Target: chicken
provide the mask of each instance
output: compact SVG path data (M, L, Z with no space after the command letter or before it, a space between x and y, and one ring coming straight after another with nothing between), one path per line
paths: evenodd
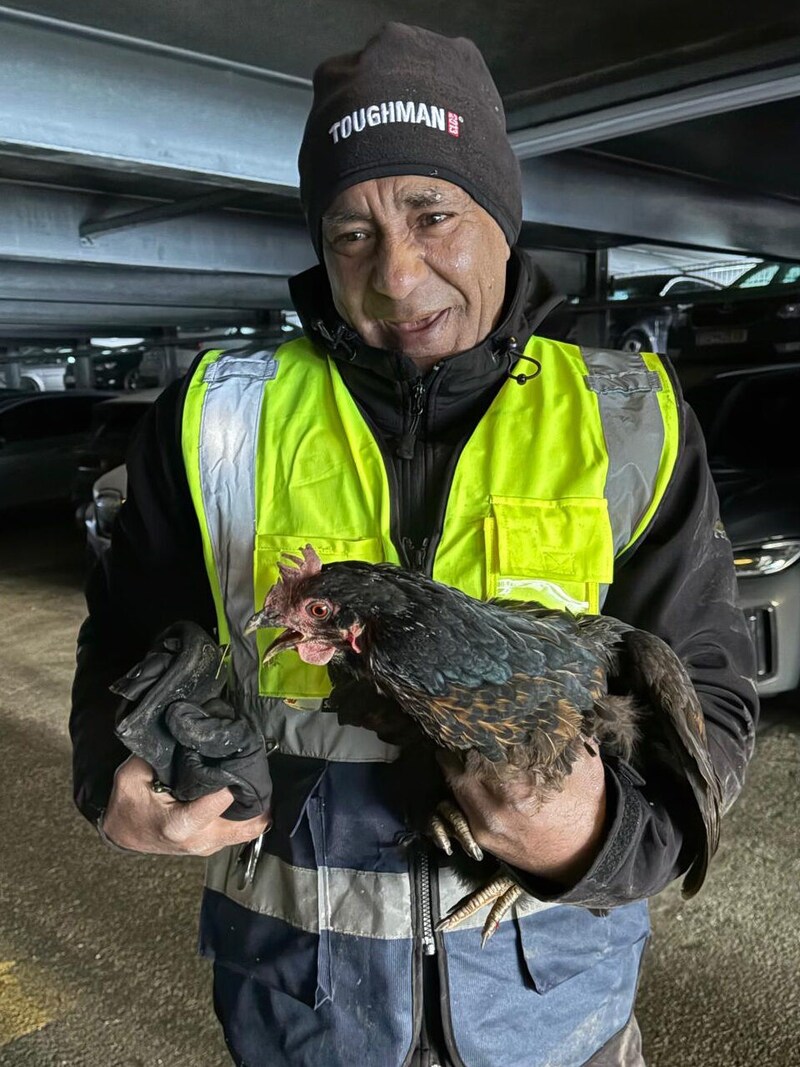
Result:
M484 603L426 577L391 565L350 561L323 565L309 544L301 552L278 564L280 578L267 595L263 609L249 621L246 633L261 627L285 628L266 650L264 661L293 648L306 663L330 664L345 686L366 682L380 695L376 703L348 702L346 688L332 701L341 711L348 704L347 720L406 741L414 736L413 724L436 747L458 755L467 774L485 778L527 774L544 796L560 788L582 746L596 743L646 772L653 758L689 788L701 847L684 880L685 897L699 890L718 842L721 793L707 750L703 715L693 686L677 655L658 637L601 614L578 617L531 603L495 600ZM484 928L484 942L523 889L502 871L439 925L447 930L489 901L495 902ZM433 814L427 827L434 841L447 852L453 835L476 861L483 857L466 820L452 800L444 800Z

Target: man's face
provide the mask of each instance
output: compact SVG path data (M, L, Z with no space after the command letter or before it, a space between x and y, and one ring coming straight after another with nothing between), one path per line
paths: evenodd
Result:
M324 259L337 311L368 345L402 352L426 369L442 357L470 349L482 341L496 324L503 304L509 247L499 225L463 189L446 181L418 176L395 176L365 181L342 192L329 207L322 220Z

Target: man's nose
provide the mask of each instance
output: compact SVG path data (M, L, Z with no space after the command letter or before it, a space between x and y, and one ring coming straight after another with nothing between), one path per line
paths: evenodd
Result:
M372 284L375 291L394 301L399 301L408 297L416 288L428 270L423 256L416 242L408 236L382 235L377 243L372 278Z

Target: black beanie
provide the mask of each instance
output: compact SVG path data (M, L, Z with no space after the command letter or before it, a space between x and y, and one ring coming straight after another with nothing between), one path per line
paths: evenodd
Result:
M497 221L511 247L519 235L522 211L520 169L507 137L502 101L481 54L470 39L445 37L421 28L389 22L359 52L331 58L319 65L314 76L314 98L299 153L300 194L313 243L321 260L321 216L343 189L370 179L404 174L437 177L460 186Z

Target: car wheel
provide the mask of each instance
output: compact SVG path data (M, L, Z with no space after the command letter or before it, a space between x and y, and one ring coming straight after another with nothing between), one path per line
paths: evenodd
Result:
M624 351L637 353L643 351L649 352L654 350L654 342L642 329L633 329L627 331L622 337L620 343L620 348Z
M138 369L132 369L125 374L123 380L123 386L124 390L131 391L137 390L140 386Z

